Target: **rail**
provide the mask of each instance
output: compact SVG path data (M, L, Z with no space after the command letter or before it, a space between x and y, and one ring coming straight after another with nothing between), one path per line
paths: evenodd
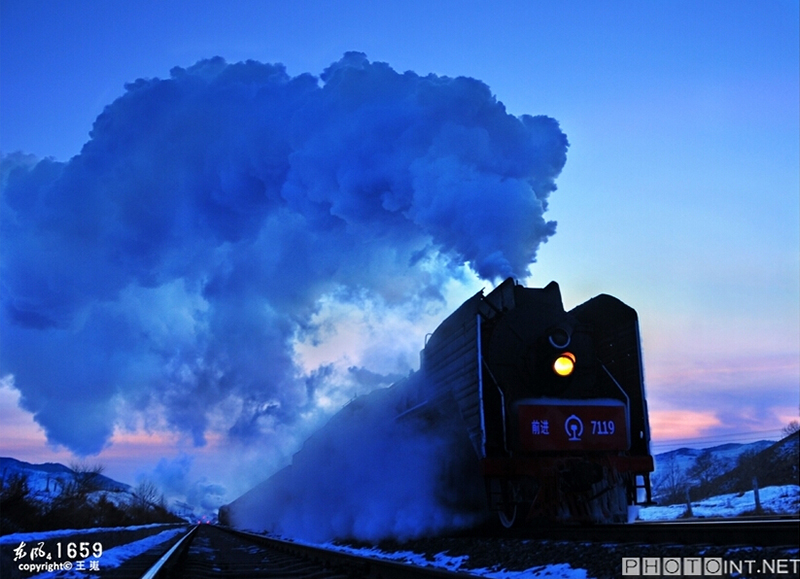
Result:
M162 556L146 573L142 575L141 579L159 579L159 577L163 577L162 572L169 570L168 563L173 562L183 553L191 542L191 538L197 531L198 525L195 525Z

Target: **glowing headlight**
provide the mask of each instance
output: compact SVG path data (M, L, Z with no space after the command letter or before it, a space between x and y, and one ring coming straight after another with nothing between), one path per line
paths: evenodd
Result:
M553 363L553 371L560 376L568 376L573 372L576 360L574 354L567 352L562 352Z

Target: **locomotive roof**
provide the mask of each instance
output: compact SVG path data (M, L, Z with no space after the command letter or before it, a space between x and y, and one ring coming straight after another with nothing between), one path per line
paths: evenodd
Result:
M557 282L552 281L543 288L528 288L516 283L513 278L508 278L487 295L481 290L466 301L439 325L426 342L426 346L431 345L435 347L437 342L444 336L448 336L460 328L473 326L476 322L476 318L479 313L484 319L490 319L503 312L512 310L519 304L534 301L563 309L563 305L560 288Z

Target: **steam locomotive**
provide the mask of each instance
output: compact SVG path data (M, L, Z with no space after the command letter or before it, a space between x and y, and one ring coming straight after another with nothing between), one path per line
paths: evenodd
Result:
M418 372L392 386L354 400L308 441L294 457L293 464L274 476L275 481L290 481L293 471L309 467L324 471L319 457L337 456L333 442L348 425L382 413L385 422L416 431L447 432L447 452L439 479L443 499L456 507L493 513L504 527L521 526L540 520L580 523L611 523L628 521L628 506L651 501L650 474L654 468L649 446L650 438L637 313L615 297L599 295L566 313L558 284L553 281L544 288L525 288L509 278L487 295L481 292L466 301L426 338ZM229 506L219 513L224 523L229 516ZM292 491L286 491L276 503L287 500Z
M646 503L652 502L649 474L654 468L649 448L650 439L637 313L615 297L600 295L566 313L558 284L553 281L542 289L524 288L509 278L488 295L476 294L453 313L430 335L421 356L419 391L408 397L414 413L429 411L426 407L439 404L459 414L469 438L485 484L487 504L506 528L541 518L557 521L600 523L626 522L630 505L638 504L641 493Z

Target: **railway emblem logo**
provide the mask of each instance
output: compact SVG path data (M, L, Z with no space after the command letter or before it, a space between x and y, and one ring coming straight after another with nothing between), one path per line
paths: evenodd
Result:
M567 418L564 425L569 441L580 441L584 430L584 425L580 418L573 414Z

